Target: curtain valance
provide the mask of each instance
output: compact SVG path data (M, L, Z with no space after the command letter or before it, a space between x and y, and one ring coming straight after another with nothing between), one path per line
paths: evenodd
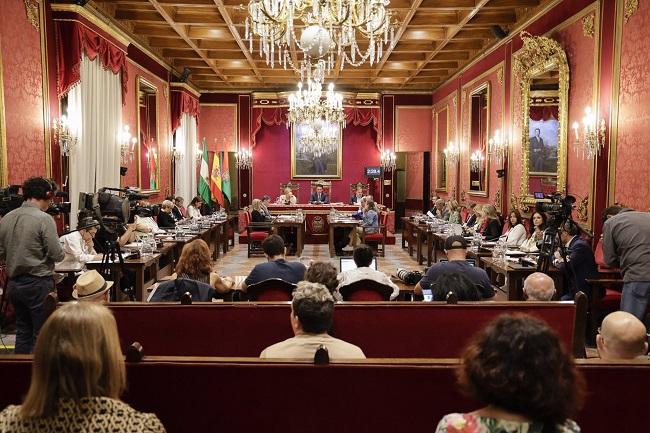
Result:
M552 105L548 106L531 106L529 109L529 116L531 120L538 121L547 121L552 119L556 121L559 117L558 106L556 105Z
M180 89L172 89L171 94L171 113L172 133L177 130L181 123L181 118L183 113L186 113L195 118L197 125L199 121L200 107L199 101L195 96Z

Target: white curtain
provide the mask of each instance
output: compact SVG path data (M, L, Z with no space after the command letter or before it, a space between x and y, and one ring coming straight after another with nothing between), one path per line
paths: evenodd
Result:
M192 198L197 195L196 155L197 147L197 128L196 119L187 113L183 113L181 117L181 122L179 127L176 131L176 148L183 156L175 162L175 195L183 197L185 201L185 205L189 204Z
M121 123L122 108L121 77L103 68L99 59L91 62L84 54L80 66L80 82L68 92L68 117L79 138L78 144L70 156L69 176L71 209L70 222L72 228L76 228L80 192L95 192L102 187L120 188L119 168L120 164L120 151L117 136Z

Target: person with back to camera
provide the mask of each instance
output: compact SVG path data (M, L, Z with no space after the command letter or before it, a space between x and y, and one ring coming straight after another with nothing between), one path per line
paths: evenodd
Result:
M633 315L624 311L615 311L604 318L596 338L596 342L599 355L601 359L612 362L622 360L642 359L647 361L648 357L648 338L645 325L637 318Z
M374 253L371 247L364 244L360 244L353 250L353 259L357 268L348 270L339 274L338 278L339 282L337 290L344 286L363 280L372 280L384 285L389 286L393 291L390 296L390 300L396 299L399 295L399 287L384 273L370 268L374 257Z
M58 238L56 226L52 217L45 212L48 208L55 189L51 182L41 177L33 177L24 182L22 190L24 201L20 207L7 213L0 222L0 259L5 261L8 278L7 287L8 296L16 311L16 336L15 353L20 354L30 353L39 330L45 319L43 304L47 294L54 290L54 273L55 263L63 260L65 255Z
M306 269L302 263L295 261L287 261L285 258L285 247L283 239L277 235L269 235L262 243L262 248L267 259L267 262L257 264L252 270L242 285L242 290L249 286L263 281L268 279L277 278L287 282L295 284L303 280Z
M486 271L480 268L472 266L466 262L467 246L467 242L462 236L454 235L448 237L445 241L445 252L449 261L435 263L429 268L426 274L416 285L414 291L415 295L422 295L422 290L430 288L432 284L436 282L440 276L447 272L462 273L468 277L479 287L482 298L490 298L494 296L495 292Z
M457 373L459 385L462 392L472 399L480 402L484 407L469 413L453 413L444 416L437 426L436 433L579 433L581 428L570 418L576 415L583 403L585 390L584 379L575 366L572 359L560 344L557 334L542 320L522 314L500 316L474 337L462 356L462 361Z
M189 279L207 284L214 288L217 292L222 294L231 290L235 282L230 277L222 277L212 270L212 265L210 249L205 241L201 239L196 239L184 245L173 275L172 274L171 279L180 278Z
M352 344L328 335L328 330L332 327L334 307L334 301L328 289L321 284L303 281L299 283L293 294L293 299L291 305L290 323L294 333L293 337L268 347L262 351L259 358L274 358L313 359L316 352L321 345L326 348L330 359L364 359L365 355L360 348Z
M446 301L449 294L453 293L456 297L458 301L481 301L481 295L476 285L471 279L461 272L445 272L431 285L432 293L432 301Z
M549 276L541 272L534 272L527 277L524 281L523 290L524 296L527 301L551 301L556 292L555 285L553 279Z
M0 433L52 433L65 432L110 433L157 433L166 432L164 427L155 414L138 412L118 399L126 387L126 372L115 320L111 312L100 304L89 302L72 302L59 307L44 324L35 346L31 383L23 404L19 406L9 406L0 413Z
M304 277L305 281L321 284L328 288L335 302L339 302L343 300L341 295L337 289L339 283L338 280L338 271L331 263L319 261L311 264L307 270Z

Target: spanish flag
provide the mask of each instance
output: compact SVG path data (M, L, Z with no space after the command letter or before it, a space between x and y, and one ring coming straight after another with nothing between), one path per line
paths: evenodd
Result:
M219 153L215 152L213 156L213 161L211 173L210 178L210 187L211 195L213 202L218 202L223 208L224 204L224 200L222 190L222 175L220 166L220 162Z

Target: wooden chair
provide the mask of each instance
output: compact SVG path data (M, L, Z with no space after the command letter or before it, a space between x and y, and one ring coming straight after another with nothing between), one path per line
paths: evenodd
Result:
M249 301L291 301L293 291L296 287L296 285L277 278L271 278L249 286L246 289L246 293Z
M272 234L273 227L271 223L254 223L250 222L246 228L248 242L247 247L248 257L264 255L262 247L262 243L268 236Z
M311 183L311 193L316 192L316 188L319 186L323 186L323 192L327 194L331 197L331 193L332 183L331 181L323 180L312 180Z
M386 223L388 212L384 211L379 213L379 228L377 229L376 228L364 227L361 236L362 242L368 245L377 244L376 253L382 257L386 256L385 255L385 250L387 231ZM371 230L374 232L367 232L367 230ZM374 230L378 230L376 233Z
M339 288L339 292L343 298L344 301L389 301L393 290L390 286L382 284L376 281L368 279L364 279Z

